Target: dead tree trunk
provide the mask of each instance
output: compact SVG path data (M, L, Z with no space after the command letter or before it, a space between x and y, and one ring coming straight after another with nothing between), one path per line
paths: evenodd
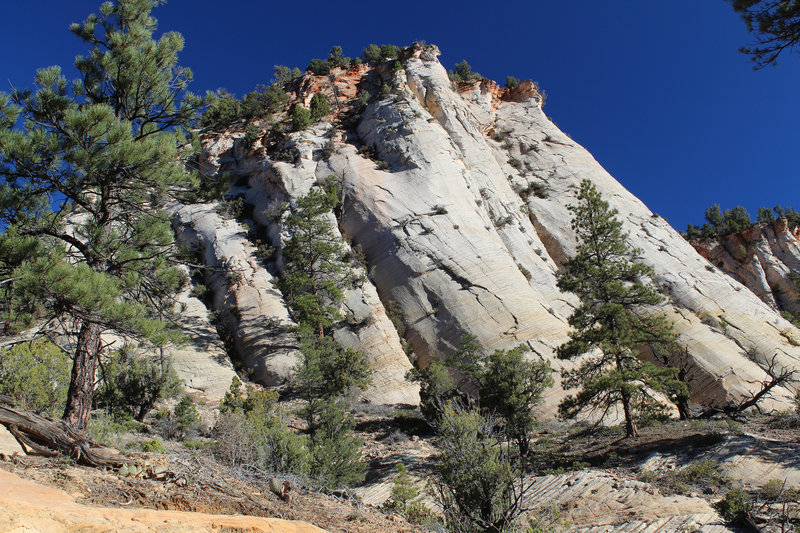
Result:
M80 434L63 421L55 420L27 411L17 408L9 396L0 395L0 424L4 425L19 443L27 454L32 455L52 456L67 455L80 464L96 467L112 467L122 465L125 461L125 456L113 455L98 450L99 445Z

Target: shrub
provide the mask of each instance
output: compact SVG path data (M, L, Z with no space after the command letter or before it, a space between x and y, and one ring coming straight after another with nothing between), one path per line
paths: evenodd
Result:
M299 105L294 108L292 115L292 127L293 131L301 131L306 129L311 123L311 111Z
M326 116L330 113L330 104L326 96L320 92L313 95L310 104L310 116L312 121L316 121Z
M316 75L327 75L330 71L330 66L328 61L320 59L312 59L309 64L306 70L311 72Z
M333 46L329 52L328 60L327 61L329 68L334 68L338 67L343 68L347 68L350 64L351 61L349 57L343 57L342 55L343 51L341 46Z
M287 66L281 65L275 65L273 73L273 80L274 84L284 84L296 78L301 76L302 74L298 68L291 69Z
M413 503L419 496L419 492L410 481L407 467L402 463L396 464L396 474L393 480L393 485L391 493L391 499L394 507L403 512L407 510L409 505Z
M70 379L71 360L57 345L43 339L17 344L10 348L0 348L0 393L10 396L27 409L48 414L52 416L60 416L66 403L66 397Z
M516 77L512 76L507 76L505 84L506 88L513 89L518 87L519 85L519 81Z
M439 477L434 483L435 496L451 529L460 532L485 531L507 531L523 510L521 504L525 492L531 486L524 483L524 472L515 467L505 448L500 444L494 420L484 417L476 411L461 407L456 404L448 404L439 423L438 444L441 451L439 458Z
M106 408L109 412L118 417L131 416L138 421L142 421L157 401L175 396L180 389L180 382L168 361L163 367L144 355L129 355L126 350L120 350L113 355L104 367L104 380L96 399L99 406Z
M240 102L236 99L235 95L228 93L225 89L221 89L215 94L209 94L208 98L210 102L208 107L201 117L200 122L201 126L216 129L222 129L226 128L235 122L240 118Z
M259 139L261 135L261 131L258 127L253 124L248 124L247 129L246 127L245 135L243 139L243 143L248 149L252 148L253 144Z
M399 47L393 45L389 45L385 44L380 46L380 54L382 58L387 59L394 59L398 58L399 54Z
M329 400L324 403L319 412L316 422L316 427L311 436L311 475L319 482L324 489L331 490L356 484L362 482L365 477L365 465L361 460L360 449L363 441L354 435L355 422L353 417L347 410L342 400Z
M160 453L164 453L166 450L163 444L159 439L156 438L148 441L143 441L141 444L141 450L144 452Z
M288 413L277 404L278 394L274 391L257 390L252 386L244 387L239 379L234 376L230 388L220 405L220 416L214 429L217 439L214 449L216 455L229 464L234 465L249 463L269 472L302 474L309 471L309 454L306 439L288 428Z
M450 402L460 398L458 388L447 366L442 361L431 361L423 370L413 369L408 372L406 378L411 381L420 383L420 409L427 422L433 427L437 427L445 407Z
M724 498L715 504L716 509L728 522L735 522L745 518L751 507L749 500L749 494L741 489L732 489L726 493Z
M380 48L374 44L370 44L364 51L363 55L364 57L364 61L369 64L374 66L380 63L382 59L381 54Z
M187 431L194 428L200 420L199 414L195 405L191 397L185 395L175 407L173 411L180 429L184 431Z
M483 78L480 74L473 72L470 65L466 60L462 60L462 62L458 63L454 66L454 70L448 71L448 75L453 82L460 82L469 80Z

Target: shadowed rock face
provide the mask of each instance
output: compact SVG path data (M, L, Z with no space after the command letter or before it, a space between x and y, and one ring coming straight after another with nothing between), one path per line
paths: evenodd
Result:
M771 224L758 224L740 232L715 239L701 239L691 242L696 250L710 262L746 286L767 304L777 311L788 311L796 315L800 310L800 289L791 276L800 270L800 243L798 239L799 228L789 229L786 219L781 218Z
M536 86L527 81L511 92L483 79L452 85L434 47L404 50L403 69L393 74L383 67L334 70L330 77L306 77L295 85L297 102L309 101L311 90L326 93L340 122L319 122L307 130L275 139L266 134L249 149L240 140L242 132L206 136L199 163L205 174L232 171L248 184L236 190L253 208L249 218L277 251L288 237L281 222L281 205L306 193L319 180L335 173L344 183L343 205L336 215L342 235L363 251L368 280L348 293L343 311L349 322L335 336L340 342L367 351L378 377L366 399L388 403L417 401L417 391L402 379L410 364L385 310L389 304L405 326L404 338L422 363L453 351L465 333L472 333L487 351L527 344L535 357L554 359L554 349L568 338L567 318L577 303L573 295L561 293L555 285L559 265L576 250L568 206L575 203L580 181L589 178L618 213L642 261L655 269L657 286L668 299L661 310L672 318L690 357L690 384L695 402L720 406L747 397L766 375L761 368L774 353L780 366L799 366L798 331L740 283L708 263L665 220L652 213L544 115ZM203 242L204 259L211 264L243 264L244 277L215 289L215 304L225 309L234 297L237 315L229 320L240 356L264 382L278 382L286 378L292 351L258 339L284 333L291 320L273 279L282 266L279 252L267 265L254 260L246 229L234 220L199 224L200 206L181 206L175 219L179 236ZM382 83L392 87L389 96L375 97L362 110L354 96L363 88L375 95ZM255 291L259 305L239 304L246 291ZM564 393L556 388L547 399L551 408ZM240 244L220 252L232 234ZM786 401L790 392L781 390L778 401ZM557 369L570 364L554 360Z

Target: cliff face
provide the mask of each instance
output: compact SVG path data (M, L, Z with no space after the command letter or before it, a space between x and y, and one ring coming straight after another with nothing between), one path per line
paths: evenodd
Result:
M785 218L781 218L771 224L758 224L740 232L715 239L702 239L691 242L699 254L741 283L745 285L763 301L777 311L788 311L793 314L800 312L800 286L792 279L793 273L800 271L800 228L790 229Z
M348 293L345 303L346 326L336 333L340 342L366 350L378 374L366 399L388 403L417 401L416 390L402 379L410 364L386 311L389 306L395 319L402 317L406 339L422 364L456 349L463 334L472 333L487 351L527 343L534 357L553 359L554 349L568 338L567 319L577 300L556 287L557 268L576 250L568 206L574 204L581 179L590 179L619 214L644 262L655 269L657 286L669 300L662 308L673 320L690 357L692 397L701 404L723 405L746 397L765 376L762 368L775 353L779 366L798 367L800 333L773 308L698 254L680 235L614 180L587 152L559 130L542 111L537 88L528 81L512 91L484 79L452 85L434 47L407 49L402 70L392 74L385 68L334 69L329 76L306 76L294 86L296 101L308 104L314 91L327 94L335 114L303 131L283 135L267 131L249 148L240 131L206 136L199 162L202 173L234 172L241 186L233 189L248 205L246 220L277 253L266 260L254 258L255 246L242 222L220 219L209 206L175 206L175 227L181 238L198 246L206 263L219 267L208 281L215 305L233 336L239 355L261 381L279 384L289 373L297 352L285 330L292 322L274 279L281 267L280 248L288 237L281 222L281 205L306 193L319 180L334 174L344 181L344 199L337 223L346 241L363 251L368 280ZM356 96L365 90L375 96L363 108ZM551 407L563 393L555 388L548 400ZM554 361L556 369L569 363Z

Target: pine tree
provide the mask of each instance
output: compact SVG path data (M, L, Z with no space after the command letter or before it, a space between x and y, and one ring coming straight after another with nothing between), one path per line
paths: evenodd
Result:
M590 352L588 358L576 370L565 372L564 385L569 388L580 387L579 392L565 399L560 406L562 414L571 417L585 409L595 409L604 414L616 404L621 404L625 418L627 437L637 437L636 412L661 405L652 397L652 390L672 394L674 388L684 386L675 379L676 369L660 367L638 358L639 349L648 344L655 347L668 345L674 342L675 336L671 325L664 316L648 312L646 307L661 303L662 297L644 281L652 275L652 268L635 261L637 250L631 246L615 209L611 209L590 181L583 180L576 205L569 208L575 214L572 224L579 241L576 256L566 261L558 282L559 289L577 294L581 303L568 320L573 329L569 341L558 348L558 357L567 360Z
M740 51L749 55L755 64L755 68L762 68L768 65L776 64L778 56L787 49L790 53L800 42L800 2L796 0L727 0L742 17L749 31L754 34L756 42L754 47L741 47Z
M341 319L338 308L353 273L344 260L344 246L334 231L333 210L339 202L339 187L335 176L329 176L327 182L297 200L285 221L290 237L282 251L285 262L280 285L294 319L298 325L296 329L300 342L301 360L297 368L293 388L306 403L301 412L306 422L311 446L312 473L322 481L327 489L363 480L364 467L360 460L360 440L353 435L354 423L341 398L354 387L365 388L370 382L369 362L363 352L342 347L333 339L332 330Z
M203 102L185 92L192 72L177 65L177 55L184 43L178 33L167 33L154 41L156 22L149 14L159 0L119 0L102 4L99 15L90 15L83 24L73 24L69 29L91 47L88 54L75 59L80 78L69 84L57 66L38 70L33 90L16 90L0 96L0 223L7 230L0 237L0 271L6 281L7 319L21 328L43 318L57 321L74 342L73 367L64 418L75 428L85 427L92 404L97 365L104 348L100 335L108 330L161 345L174 338L165 319L174 302L171 297L185 280L173 266L174 246L168 217L159 207L174 190L188 186L193 181L184 168L178 147L186 144L185 127L193 119Z

